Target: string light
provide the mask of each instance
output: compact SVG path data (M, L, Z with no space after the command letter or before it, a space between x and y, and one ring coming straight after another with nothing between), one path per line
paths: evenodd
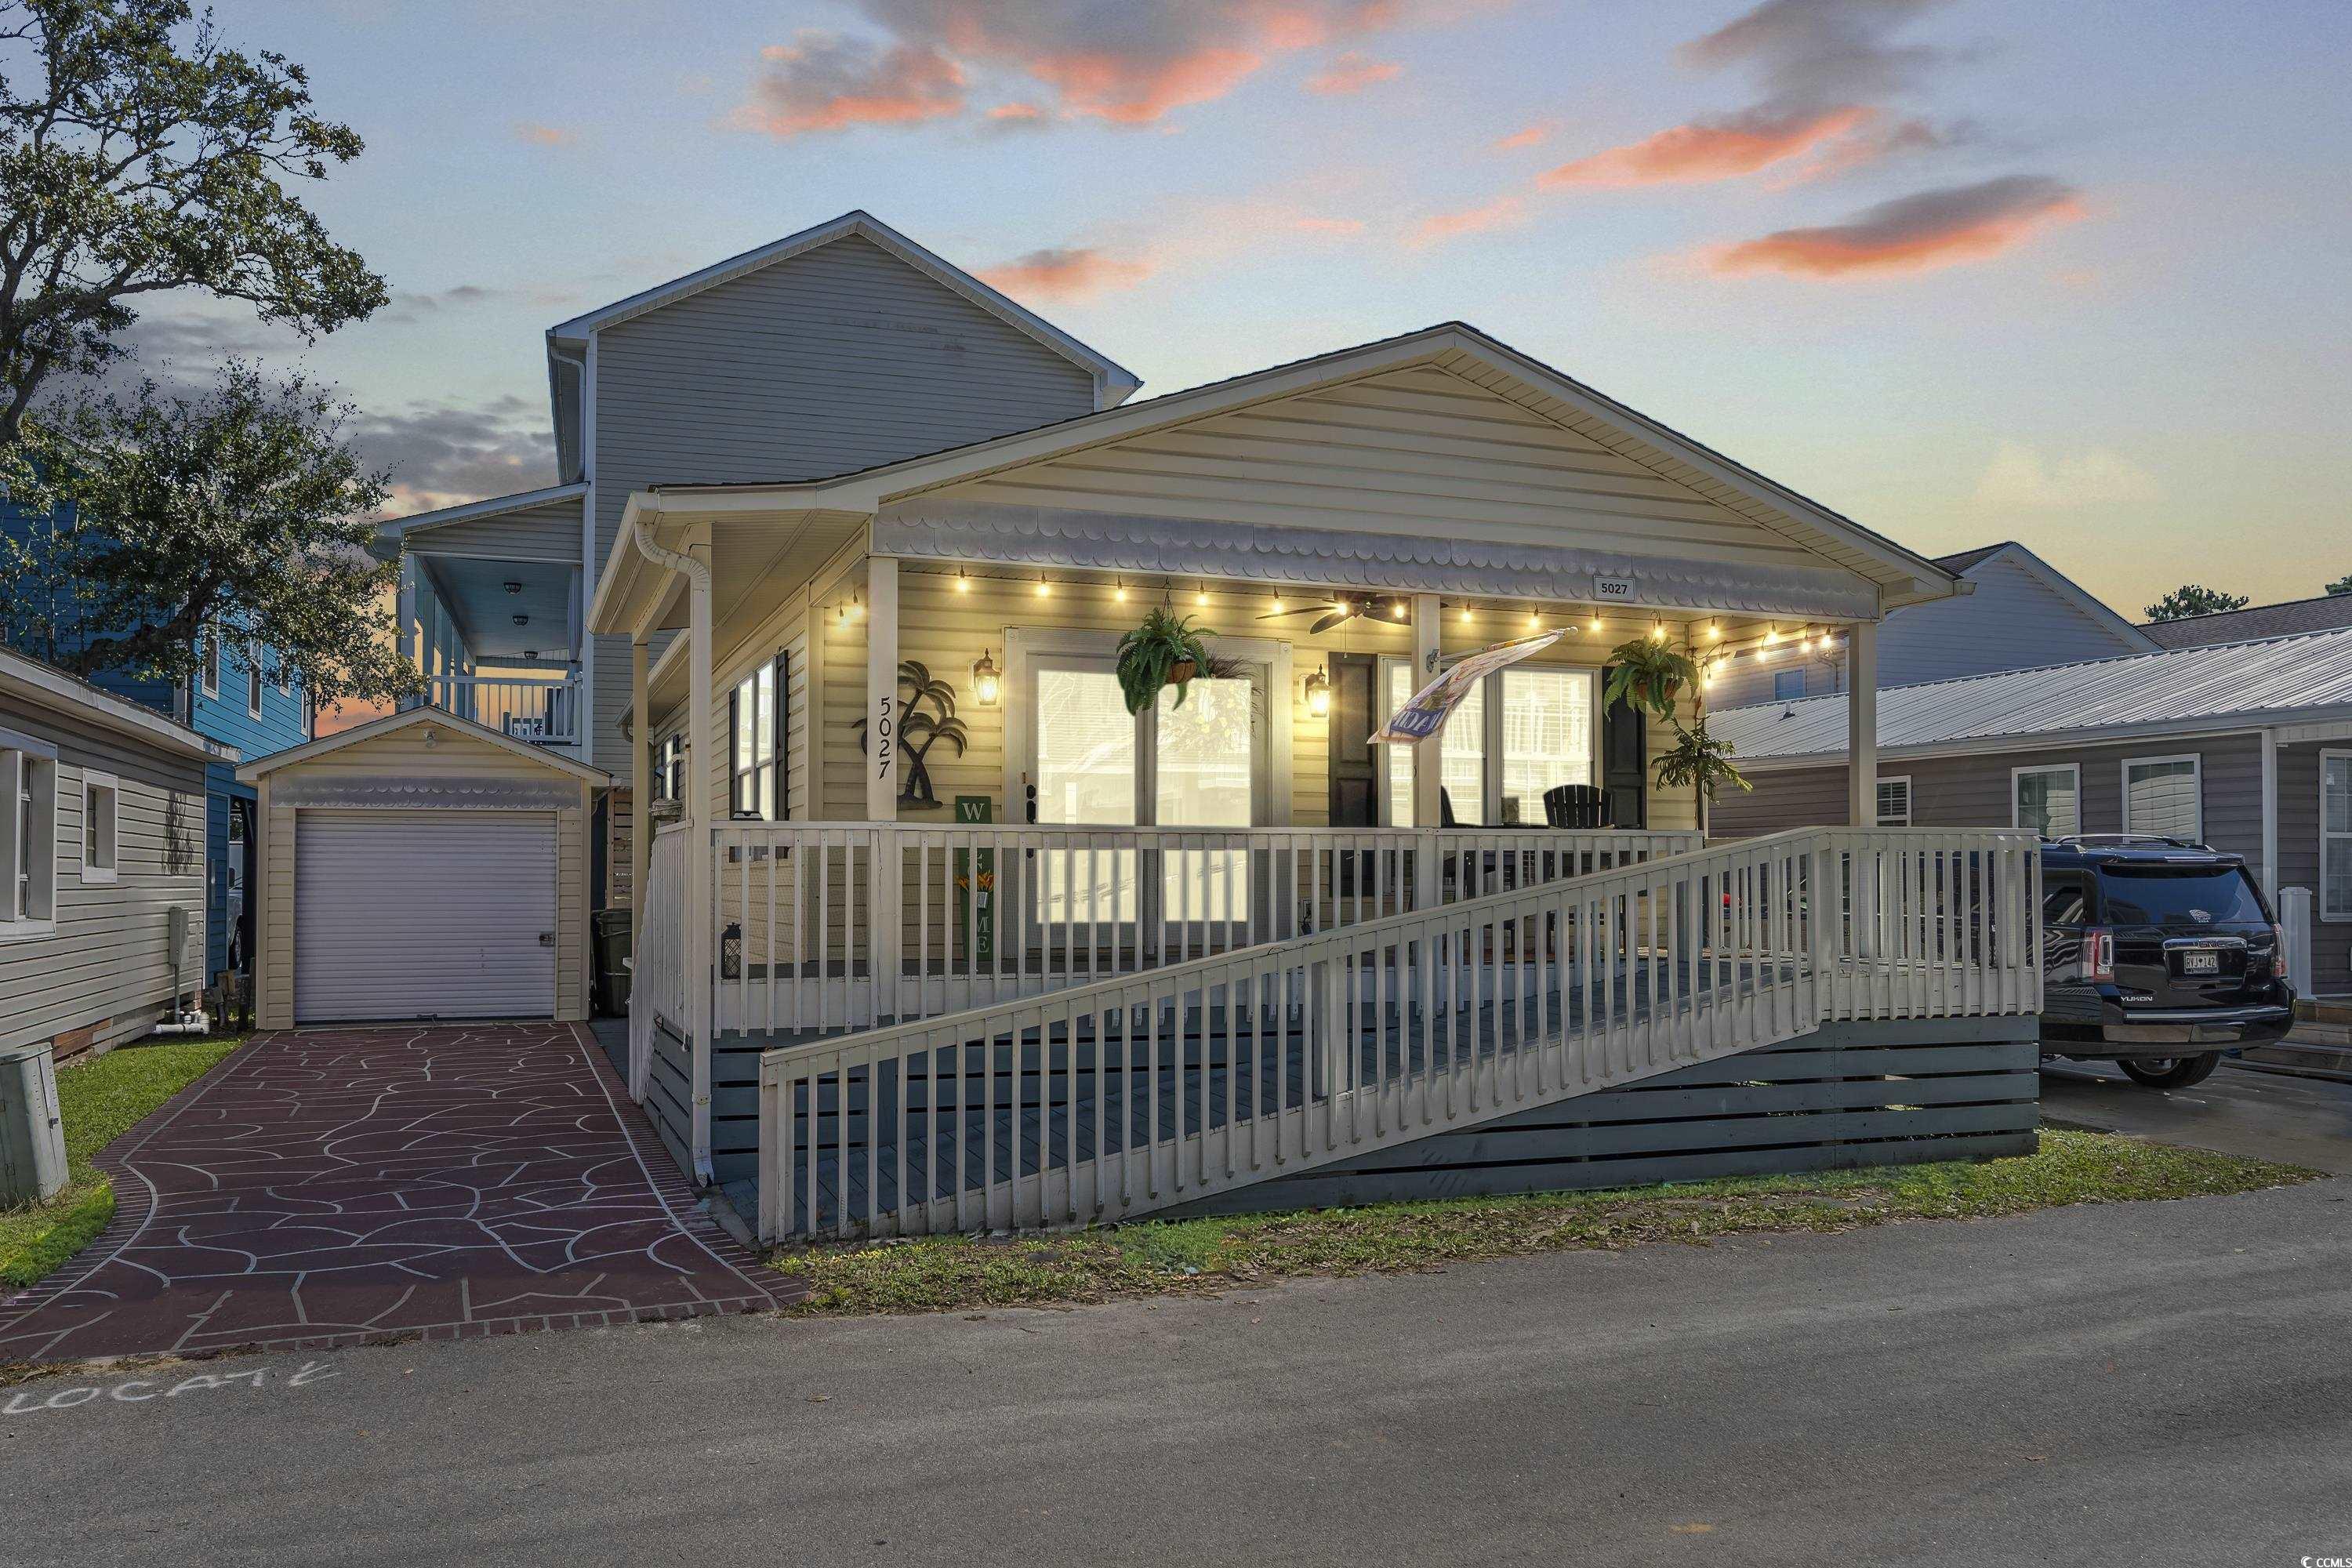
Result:
M1206 606L1209 602L1209 595L1207 589L1203 586L1196 591L1195 603L1197 606Z
M1539 626L1539 613L1531 607L1527 615L1526 623L1528 628L1532 630Z
M959 594L968 594L971 590L971 584L968 576L964 571L960 568L955 584L956 590Z
M1708 631L1708 641L1713 642L1720 641L1724 636L1720 623L1711 623Z
M1277 594L1273 596L1271 603L1271 613L1275 615L1282 615L1285 610L1284 599Z
M1407 607L1404 602L1401 599L1392 603L1391 609L1392 616L1396 618L1402 620L1407 616Z
M1474 618L1472 607L1466 602L1460 609L1459 617L1461 622L1465 625L1472 623Z
M1128 598L1128 591L1125 586L1122 579L1115 579L1114 602L1124 604Z
M1764 639L1764 646L1770 647L1777 645L1780 637L1776 627L1768 630Z
M1035 596L1041 598L1048 597L1051 594L1051 584L1042 573L1035 584L1034 591Z
M1650 634L1650 640L1662 642L1665 639L1667 633L1663 622L1654 623Z
M1597 610L1592 613L1589 620L1587 628L1591 633L1597 634L1602 630L1602 622L1600 615Z

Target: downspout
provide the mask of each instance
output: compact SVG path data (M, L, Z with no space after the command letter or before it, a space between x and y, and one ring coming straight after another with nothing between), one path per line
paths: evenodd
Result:
M689 826L684 901L691 1088L690 1150L696 1182L707 1185L714 1179L710 1152L711 1064L714 973L712 917L713 847L709 834L707 773L710 752L710 567L689 552L669 550L656 542L652 525L632 502L626 520L635 549L650 562L684 575L689 593L689 733L690 777L701 781L700 786L690 784L681 804Z

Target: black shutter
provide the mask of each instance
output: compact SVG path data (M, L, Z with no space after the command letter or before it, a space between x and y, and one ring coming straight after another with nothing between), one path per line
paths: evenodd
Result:
M728 781L728 814L731 817L740 805L740 790L737 767L740 752L740 689L730 689L729 696L728 722L728 747L725 771Z
M1602 779L1607 826L1622 829L1639 829L1646 827L1646 721L1643 712L1622 698L1604 710L1602 742Z

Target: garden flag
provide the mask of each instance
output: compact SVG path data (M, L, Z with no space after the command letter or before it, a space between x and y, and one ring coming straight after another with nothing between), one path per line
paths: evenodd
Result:
M1458 660L1393 713L1387 722L1370 737L1370 742L1413 744L1437 734L1453 710L1483 677L1544 650L1564 636L1564 629L1554 629L1531 637L1494 645Z

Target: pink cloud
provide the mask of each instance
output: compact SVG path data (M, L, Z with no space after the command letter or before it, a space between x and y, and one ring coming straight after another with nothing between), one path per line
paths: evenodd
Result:
M1155 269L1150 259L1115 257L1097 247L1040 248L977 273L988 284L1014 296L1059 300L1081 300L1102 292L1133 288Z
M1003 121L1023 121L1038 120L1044 118L1044 110L1034 103L1013 101L996 105L986 110L989 120Z
M1929 191L1873 205L1842 225L1781 230L1757 239L1717 248L1703 258L1711 270L1726 274L1769 271L1816 278L1920 272L1991 258L2015 247L2048 227L2083 218L2088 210L2074 189L2046 176L2014 175L1970 185Z
M1408 242L1415 246L1427 246L1468 235L1516 226L1526 220L1525 204L1518 197L1507 195L1481 206L1427 217L1412 230Z
M792 45L771 45L761 51L769 65L753 83L751 100L738 108L732 121L740 127L782 138L814 132L839 132L857 125L909 125L956 114L965 108L962 66L930 48L906 45L887 46L814 31L802 31Z
M1522 150L1540 145L1558 130L1558 121L1537 121L1517 132L1500 138L1492 143L1492 150L1502 153Z
M573 129L530 121L516 121L511 130L517 139L528 144L548 147L572 146L580 141L580 133Z
M1622 188L1664 184L1710 182L1749 174L1845 135L1873 117L1866 107L1849 105L1784 112L1753 111L1723 119L1692 122L1548 170L1537 179L1545 187L1575 186Z
M1362 219L1328 217L1301 215L1287 219L1288 226L1302 232L1335 236L1351 236L1362 233L1367 226Z
M1395 79L1403 74L1404 67L1397 62L1374 60L1359 51L1350 50L1339 55L1325 70L1307 79L1305 85L1308 91L1327 95L1352 94L1369 87Z

